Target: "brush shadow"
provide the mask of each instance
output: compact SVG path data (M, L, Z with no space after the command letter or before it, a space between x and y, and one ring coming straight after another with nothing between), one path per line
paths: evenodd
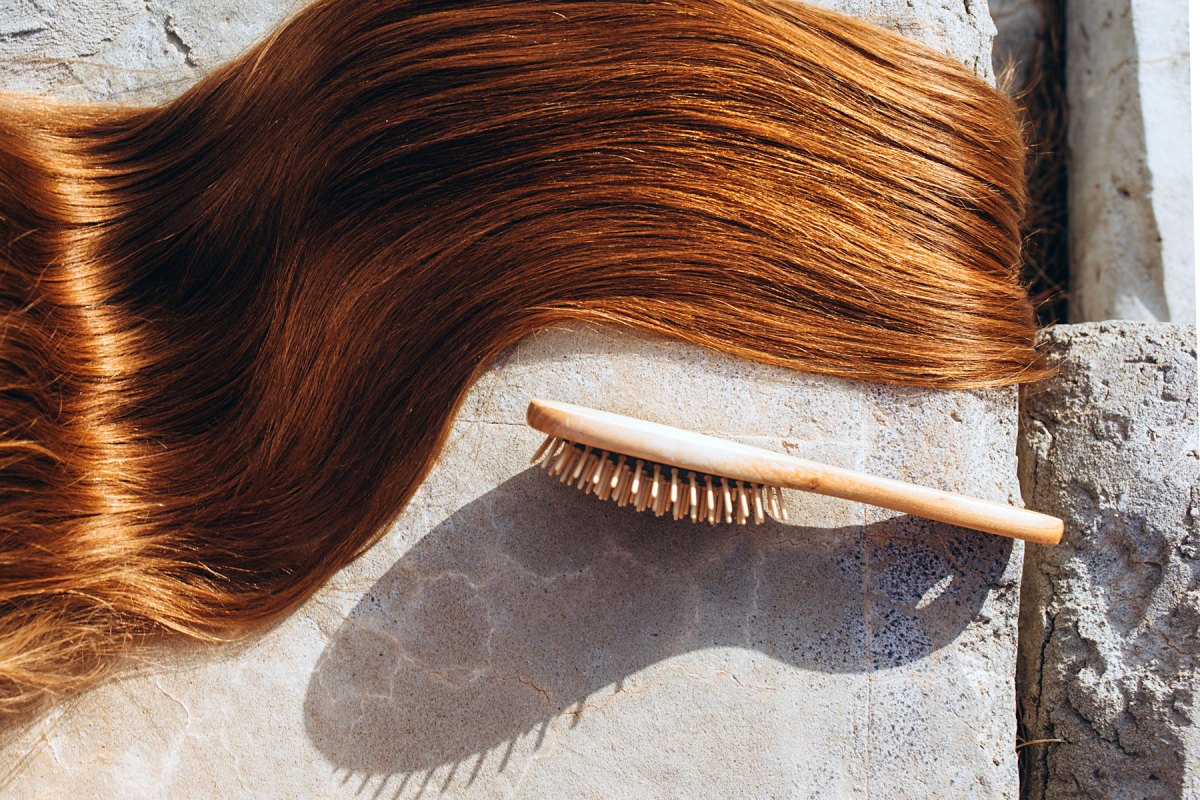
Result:
M794 667L836 673L857 673L905 664L947 645L975 617L1009 560L1011 541L905 516L867 527L803 528L771 523L752 528L696 526L634 513L558 485L547 487L545 475L531 468L461 508L421 539L363 596L325 649L309 682L304 711L309 739L338 769L374 775L409 774L475 761L533 731L544 732L553 718L582 707L588 696L664 659L707 647L748 647Z

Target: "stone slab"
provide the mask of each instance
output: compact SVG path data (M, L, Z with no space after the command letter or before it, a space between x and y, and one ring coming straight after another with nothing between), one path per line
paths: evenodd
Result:
M1042 335L1059 375L1023 394L1020 446L1025 497L1040 509L1066 519L1065 541L1056 548L1027 549L1022 604L1019 689L1029 739L1064 740L1030 745L1028 799L1200 798L1200 732L1196 693L1200 680L1200 434L1198 427L1196 329L1190 326L1109 322L1054 327Z
M787 498L794 525L705 529L637 516L552 484L524 464L538 437L523 425L523 406L534 394L589 403L835 463L1002 500L1016 501L1015 392L946 393L884 387L793 374L612 330L551 331L519 345L477 384L460 413L447 451L387 537L266 636L234 646L155 653L133 672L59 706L38 723L5 730L0 747L2 797L566 797L1016 797L1013 673L1021 545L844 502L797 494ZM146 104L168 98L263 35L293 8L288 0L18 0L0 5L0 87L77 99ZM992 24L982 0L830 0L824 3L941 48L988 78Z
M138 670L73 700L32 727L11 731L0 761L11 765L3 797L417 797L763 797L1016 798L1014 687L1020 543L828 498L789 493L790 524L706 527L641 515L559 485L527 464L541 436L523 424L524 406L534 395L581 402L846 466L1001 500L1016 501L1016 392L935 392L811 377L608 329L550 331L522 342L474 386L434 471L386 538L268 635L242 645L158 654Z

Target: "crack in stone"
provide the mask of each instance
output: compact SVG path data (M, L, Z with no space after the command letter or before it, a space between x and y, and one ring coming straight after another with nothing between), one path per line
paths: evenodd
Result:
M41 729L35 739L25 748L21 752L8 771L0 779L0 790L4 789L12 783L18 777L25 767L37 754L43 747L51 748L51 756L61 769L62 765L57 753L53 748L49 736L54 730L66 717L67 713L76 706L80 699L76 697L51 710L39 726Z
M517 683L532 689L538 694L544 706L556 714L561 710L558 705L554 702L553 696L550 691L539 685L533 680L523 675L512 673L502 673L492 670L491 675L500 680L506 680Z
M526 781L533 766L550 752L554 748L543 749L552 719L546 719L538 731L538 738L534 744L534 748L525 762L513 786L515 792L519 793L523 785Z
M153 14L160 17L160 22L166 42L176 51L182 55L186 64L192 68L198 65L193 53L193 48L179 33L176 27L174 17L169 13L162 12L152 0L146 0L144 4L146 9Z
M65 766L62 760L61 755L58 751L56 744L47 738L44 738L46 749L50 754L53 761L60 770L65 770Z
M218 729L217 738L221 745L228 755L232 763L234 775L242 791L244 796L250 796L252 793L247 784L245 778L241 770L240 760L237 753L230 745L226 737L227 729Z
M186 43L174 28L173 24L169 16L164 23L164 31L168 42L179 52L184 56L185 62L192 66L196 66L192 53L192 47Z
M30 38L37 34L50 30L48 26L38 23L34 23L21 26L13 30L9 31L0 32L0 40L8 40L12 41Z
M760 592L762 580L761 572L766 560L766 550L762 548L756 548L756 553L751 565L751 576L753 580L751 591L751 602L746 621L745 647L750 650L753 646L753 626L760 613Z
M1035 723L1041 728L1043 713L1041 705L1041 700L1045 692L1046 673L1045 669L1047 648L1054 635L1057 622L1057 616L1051 612L1047 614L1048 622L1042 638L1038 666L1038 693L1033 711ZM1048 790L1049 780L1049 765L1050 747L1043 747L1040 754L1041 770L1041 796L1045 797ZM1035 730L1033 738L1055 738L1053 722L1049 721L1045 731ZM1051 598L1053 598L1053 581L1051 581Z
M872 613L873 608L872 581L872 567L870 541L870 536L867 532L868 523L864 507L860 523L863 529L862 539L863 557L863 598L865 649L866 660L864 677L866 690L865 695L866 710L864 732L865 745L864 750L865 772L866 778L864 788L866 800L870 800L872 783L871 751L872 743L872 698L874 663Z
M152 685L162 694L179 706L186 713L182 728L174 747L169 753L169 757L164 761L160 781L163 777L173 775L178 767L183 749L183 743L188 738L193 719L190 708L181 700L164 687L156 675L151 681Z

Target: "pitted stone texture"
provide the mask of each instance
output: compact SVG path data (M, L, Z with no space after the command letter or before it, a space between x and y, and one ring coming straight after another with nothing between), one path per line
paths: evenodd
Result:
M1066 742L1030 745L1032 773L1027 797L1042 798L1200 798L1200 731L1195 694L1200 682L1200 465L1196 391L1197 363L1195 327L1161 324L1097 323L1054 327L1042 335L1059 375L1023 395L1021 446L1024 495L1039 509L1066 518L1066 535L1060 547L1027 550L1022 602L1020 691L1029 739L1062 739Z
M1178 0L1067 0L1067 59L1071 287L1071 320L1077 322L1123 319L1195 324L1195 225L1193 213L1188 20L1188 5Z
M6 0L0 4L0 89L52 95L75 100L99 100L132 104L159 102L173 97L211 69L248 48L289 15L307 4L302 0L44 0ZM991 38L995 31L984 0L821 0L817 5L864 18L946 52L983 77L991 80Z
M1020 543L828 498L789 492L791 524L707 527L637 514L559 484L527 464L541 437L522 422L528 398L539 396L585 403L830 462L1004 501L1016 500L1016 392L934 392L806 376L663 341L632 338L613 328L547 332L524 341L484 375L469 394L437 465L390 534L276 629L243 647L166 654L135 674L84 695L8 743L0 758L13 766L4 796L171 798L240 796L414 797L422 790L448 798L569 797L1016 798L1014 687Z

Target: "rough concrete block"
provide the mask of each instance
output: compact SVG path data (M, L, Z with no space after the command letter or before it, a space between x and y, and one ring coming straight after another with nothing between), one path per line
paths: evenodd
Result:
M1067 0L1067 62L1071 284L1071 321L1076 322L1121 319L1195 324L1195 238L1193 213L1188 21L1187 4L1173 0Z
M1200 740L1195 692L1200 684L1200 435L1197 425L1197 356L1195 327L1161 324L1099 323L1051 328L1043 336L1059 375L1024 393L1020 443L1024 494L1038 509L1066 518L1065 541L1055 549L1028 549L1023 584L1019 689L1029 738L1066 740L1030 746L1029 800L1048 798L1200 798Z
M239 648L164 653L141 671L89 693L7 744L0 759L19 765L4 792L15 798L46 790L62 796L203 797L244 795L413 797L422 786L448 797L763 797L1016 798L1014 674L1021 544L838 500L793 492L788 497L792 524L706 527L641 515L560 485L527 464L541 437L523 424L524 406L534 395L583 402L838 464L1001 500L1016 498L1015 391L935 392L812 377L748 363L698 349L601 330L547 332L521 343L474 386L437 466L390 534L269 635Z

